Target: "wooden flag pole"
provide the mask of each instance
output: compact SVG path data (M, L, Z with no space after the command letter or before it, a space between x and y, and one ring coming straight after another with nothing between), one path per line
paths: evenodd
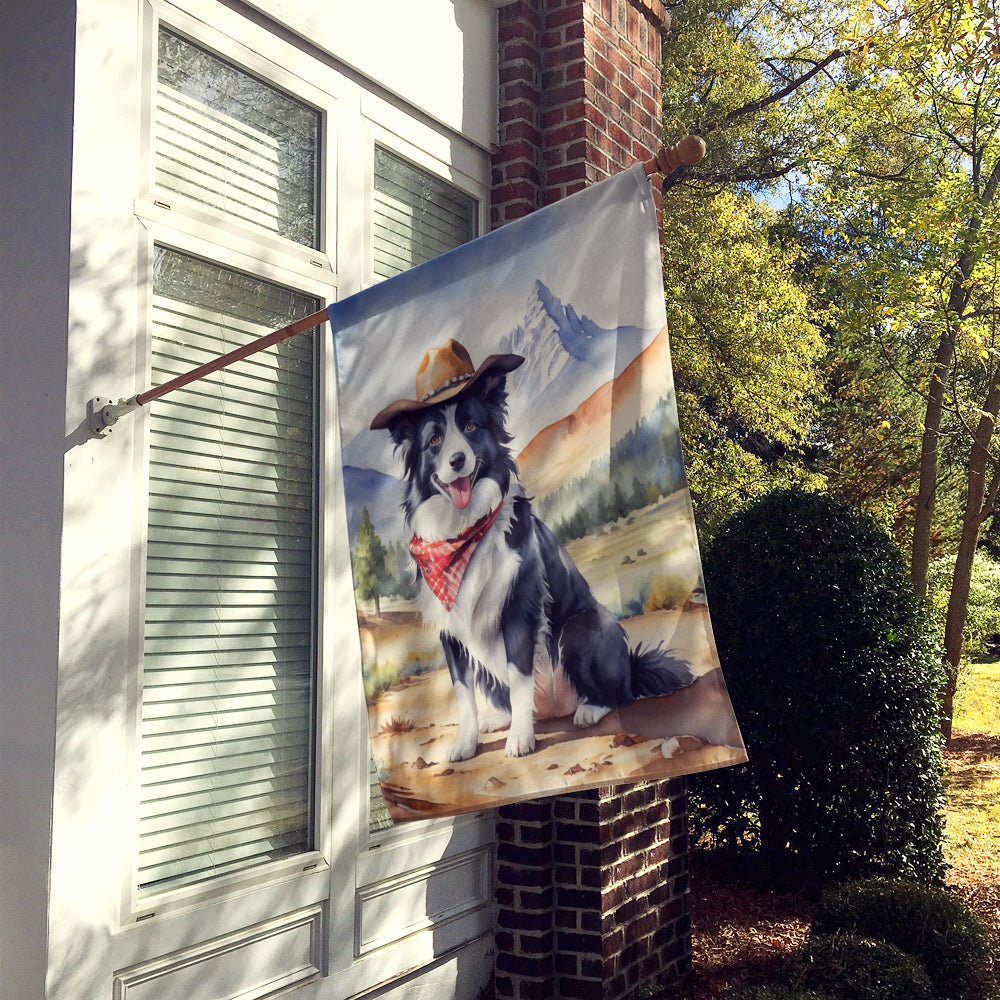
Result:
M328 318L327 309L322 309L191 370L160 385L116 402L106 398L95 397L87 402L88 421L92 434L97 437L105 437L121 416L190 383L276 344L320 325ZM642 164L646 175L658 173L667 175L682 165L691 165L701 161L707 148L703 139L694 135L689 135L670 147L660 147L655 156Z
M648 175L658 173L666 176L683 165L693 165L699 162L704 156L706 152L706 143L700 136L688 135L673 146L667 147L661 146L654 157L643 163L644 172Z

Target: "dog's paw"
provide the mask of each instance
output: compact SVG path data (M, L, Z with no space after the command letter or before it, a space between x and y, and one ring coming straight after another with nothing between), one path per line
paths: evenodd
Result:
M607 715L612 710L608 707L595 705L588 703L583 703L577 709L574 715L573 721L575 726L579 728L585 728L594 725Z
M506 755L509 757L519 757L529 754L535 750L535 737L533 732L519 734L512 732L508 736L506 743Z
M472 738L464 738L461 734L447 752L447 761L452 762L462 761L472 758L476 754L478 746L478 740L475 734Z
M511 717L510 713L498 712L491 712L480 717L479 727L480 732L487 733L495 732L509 727L511 722Z

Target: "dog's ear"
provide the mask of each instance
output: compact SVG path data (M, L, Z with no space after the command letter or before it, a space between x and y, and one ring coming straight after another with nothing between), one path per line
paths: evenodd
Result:
M505 406L507 398L506 391L506 373L492 372L484 377L480 385L480 396L488 406Z
M397 450L401 451L405 460L415 439L416 429L414 424L405 414L392 419L389 423L387 428Z
M480 397L492 415L498 426L503 426L508 411L507 406L508 397L506 389L506 373L491 373L482 380L479 389Z

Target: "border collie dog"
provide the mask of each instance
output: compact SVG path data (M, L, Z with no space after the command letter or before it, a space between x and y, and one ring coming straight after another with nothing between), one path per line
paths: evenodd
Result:
M535 749L534 720L572 715L576 727L592 726L615 708L638 698L669 694L695 680L687 664L661 649L630 648L623 628L612 613L600 604L556 537L535 514L518 477L505 422L507 411L506 374L522 363L520 355L493 355L476 370L463 346L452 340L446 347L429 352L418 372L416 400L397 400L380 412L370 426L389 431L405 468L403 513L412 537L409 545L423 583L419 600L424 617L437 625L458 703L459 733L447 757L454 762L475 756L480 733L509 728L505 753L513 758Z

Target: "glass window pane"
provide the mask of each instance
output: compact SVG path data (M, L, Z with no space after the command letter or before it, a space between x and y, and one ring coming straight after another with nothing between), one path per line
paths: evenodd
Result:
M315 525L316 496L314 462L316 416L314 336L304 333L175 391L150 405L150 461L140 776L139 887L141 896L239 870L312 848ZM156 385L318 309L315 298L164 248L157 248L154 265L152 383Z
M378 278L390 277L464 243L477 235L477 201L456 187L417 167L382 147L375 146L374 208L373 229L374 272Z
M175 192L245 222L309 247L318 247L320 116L319 112L161 26L159 40L155 130L155 183L159 189Z

